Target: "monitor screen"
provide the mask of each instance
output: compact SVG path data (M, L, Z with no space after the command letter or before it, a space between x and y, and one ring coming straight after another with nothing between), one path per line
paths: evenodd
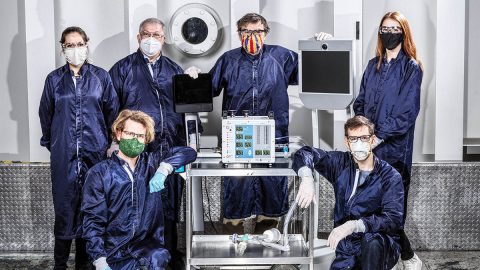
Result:
M302 72L301 76L302 80L302 92L314 93L337 94L350 94L350 51L302 51Z
M175 75L173 79L174 100L175 106L174 108L175 112L180 113L209 112L213 110L212 83L212 78L210 74L206 73L201 73L196 80L185 74Z

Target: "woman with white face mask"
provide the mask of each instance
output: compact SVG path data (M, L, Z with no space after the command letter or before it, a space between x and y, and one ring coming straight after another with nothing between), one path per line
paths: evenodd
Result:
M52 189L55 214L55 220L54 233L55 237L54 256L55 264L54 269L66 269L72 240L75 239L76 248L75 269L90 269L91 265L85 250L85 242L81 237L82 232L80 214L81 192L87 170L105 158L107 148L110 144L110 128L118 113L119 101L108 73L104 70L88 63L88 38L85 32L79 27L68 27L63 32L61 37L62 51L67 63L63 66L53 71L47 76L39 108L39 113L42 131L41 145L47 148L51 153L51 167Z

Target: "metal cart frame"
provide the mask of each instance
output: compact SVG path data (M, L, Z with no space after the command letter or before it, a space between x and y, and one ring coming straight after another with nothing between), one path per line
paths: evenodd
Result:
M308 227L308 239L303 239L302 234L292 234L288 237L291 248L290 252L282 252L261 246L253 247L254 251L261 256L233 256L231 251L233 244L229 240L228 235L193 235L192 218L192 177L215 176L289 176L298 177L291 167L291 163L290 159L276 157L276 162L269 167L251 165L247 168L227 168L223 166L220 158L205 158L199 157L194 163L190 165L187 171L186 198L186 269L189 270L204 266L219 266L274 265L281 264L304 265L308 265L308 269L313 270L314 262L314 207L309 207L308 225L302 227Z

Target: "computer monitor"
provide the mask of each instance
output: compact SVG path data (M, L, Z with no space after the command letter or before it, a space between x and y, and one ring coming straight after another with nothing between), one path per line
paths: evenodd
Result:
M201 73L196 80L185 74L181 74L173 76L174 111L178 113L212 112L213 108L212 83L212 76L207 73Z
M299 40L299 74L300 98L306 107L310 109L331 110L344 109L350 105L354 98L353 83L353 40L325 40L321 41L313 40Z

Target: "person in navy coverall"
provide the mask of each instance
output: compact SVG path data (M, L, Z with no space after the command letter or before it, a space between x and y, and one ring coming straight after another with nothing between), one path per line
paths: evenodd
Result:
M97 164L88 171L83 191L82 211L83 215L83 236L87 243L87 250L97 270L122 269L164 269L170 258L169 252L165 249L164 236L164 220L161 193L167 176L180 167L194 161L196 157L196 151L189 147L171 147L168 152L161 151L149 152L144 151L145 145L154 140L154 123L151 117L140 111L123 110L112 127L114 140L119 143L119 150L114 152L110 158Z
M167 154L172 146L186 146L186 138L183 115L174 112L173 86L172 77L178 74L183 74L183 69L173 61L162 53L162 49L165 42L164 22L156 18L147 18L140 24L137 36L139 47L137 51L118 61L109 71L120 101L120 110L126 109L143 111L154 119L155 125L155 139L147 147L147 151L155 151L159 149ZM168 176L165 188L162 192L165 220L166 240L166 246L172 257L171 268L182 268L182 254L177 249L177 227L183 183L181 178L177 174ZM188 129L190 140L190 146L195 149L196 145L195 126L189 124ZM199 124L199 132L202 132L202 128Z
M237 115L241 115L243 110L248 110L251 116L267 116L271 110L274 114L275 124L275 142L281 144L288 144L289 104L287 89L289 85L298 85L298 54L281 46L263 44L270 29L264 17L255 13L247 13L236 23L241 47L226 52L219 58L210 72L212 76L213 96L219 96L223 90L223 97L222 110L232 110ZM277 218L285 214L288 209L288 185L287 177L275 177L224 177L224 223L228 232L238 232L243 231L242 224L244 218L255 218L263 224L257 224L256 231L261 232L268 227L274 226L277 222ZM189 67L185 72L195 79L198 75L199 69L195 67Z
M312 169L316 170L333 185L335 196L334 219L334 228L328 238L328 245L335 250L335 258L330 269L390 269L395 266L400 254L399 231L403 226L404 198L404 193L401 175L389 164L375 156L372 152L372 148L377 139L374 133L374 126L372 122L363 116L355 116L345 122L345 143L350 152L326 151L306 146L297 151L294 156L293 168L303 180L307 178L313 179ZM314 197L312 188L311 194L298 198L299 205L309 205Z
M75 261L75 269L87 269L91 268L85 248L85 243L82 238L80 210L82 188L87 170L105 158L107 149L110 144L110 128L118 113L118 98L108 73L103 69L88 63L88 38L85 32L79 27L73 26L65 29L62 34L60 42L62 46L62 51L67 61L65 65L53 71L47 76L39 107L39 114L42 131L40 144L50 150L52 191L55 215L54 232L55 237L54 250L54 269L67 269L67 263L70 253L72 240L75 239L76 252Z
M417 59L416 48L407 19L398 12L388 12L382 18L379 25L377 40L376 56L370 60L363 75L359 94L354 103L353 107L355 114L367 117L375 124L377 141L374 150L376 156L386 161L396 169L402 176L405 194L403 221L406 219L407 201L412 169L412 160L415 122L420 109L420 93L423 74L421 62ZM401 254L401 260L398 264L402 264L408 269L421 270L422 262L413 251L403 228L400 232Z

